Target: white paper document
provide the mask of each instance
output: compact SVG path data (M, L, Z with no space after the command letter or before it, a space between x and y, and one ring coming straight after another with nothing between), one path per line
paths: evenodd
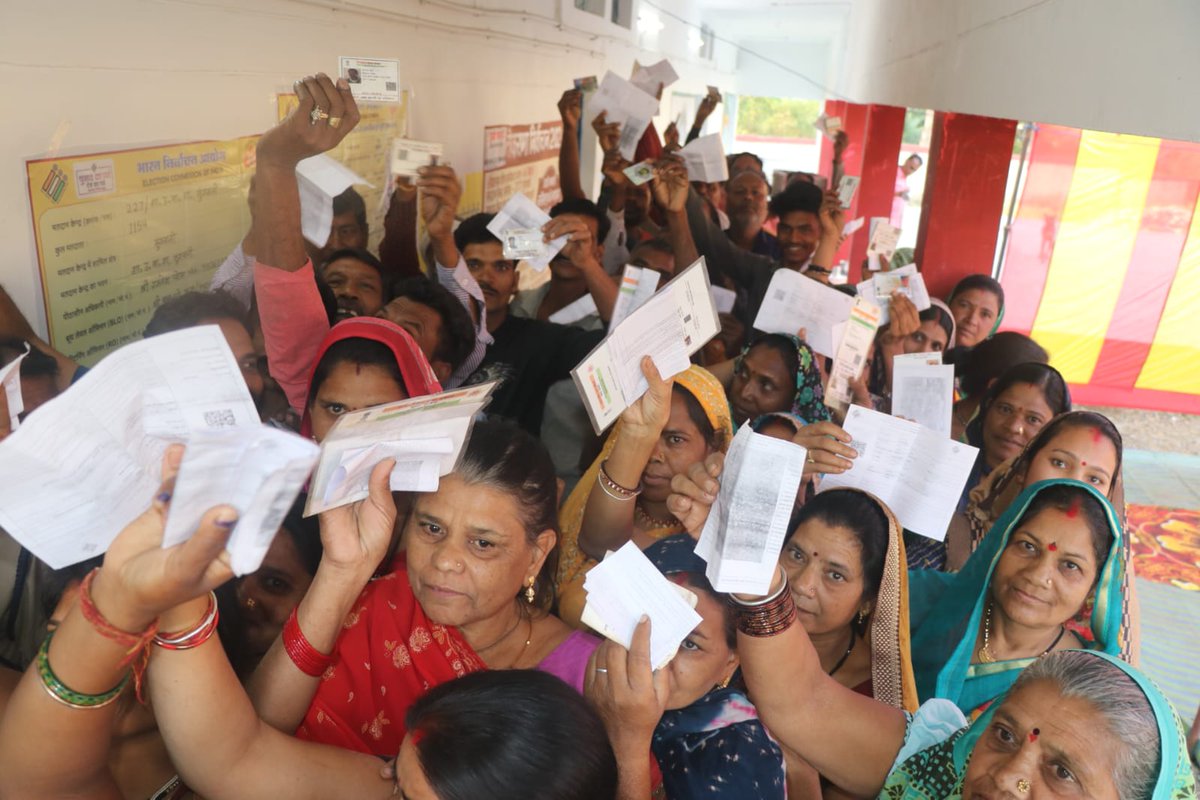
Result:
M315 443L292 433L265 426L220 432L198 432L190 438L181 465L164 532L163 548L188 540L195 531L205 513L215 505L229 504L239 512L238 520L227 545L234 574L241 576L257 570L284 518L302 488L317 460L319 449Z
M843 236L848 236L860 230L865 224L866 219L863 217L859 217L845 223L842 233Z
M339 75L348 81L352 94L357 102L400 103L399 72L399 61L395 59L348 57L339 57Z
M737 292L722 287L711 286L710 289L718 314L728 314L732 312L737 299Z
M582 621L606 637L627 648L631 645L634 632L642 616L648 616L651 624L650 659L654 669L660 669L668 664L675 655L680 645L703 620L694 610L697 600L694 594L673 584L657 569L631 540L616 551L609 554L586 574L584 585L587 596ZM691 600L684 600L685 593Z
M449 474L456 466L471 429L476 414L485 406L497 384L493 382L437 394L412 398L342 415L323 440L319 462L310 487L304 514L308 516L368 497L368 480L373 468L385 458L394 458L396 462L389 479L393 491L435 491L439 484L439 477Z
M870 239L866 255L873 266L879 264L879 255L890 261L897 247L900 234L900 229L891 225L886 219L882 219L878 223L873 225L870 234ZM872 268L879 269L878 265Z
M838 196L840 205L846 209L850 208L852 201L860 182L860 177L856 176L843 175L840 179L836 189Z
M195 431L257 428L261 424L240 370L218 326L208 325L169 333L127 345L106 357L71 387L30 415L16 432L0 443L0 526L55 570L103 553L117 533L147 508L160 483L162 455L170 442L187 442Z
M825 475L820 482L819 491L841 486L856 488L873 493L891 508L904 528L933 539L943 540L978 453L977 448L950 439L921 425L855 405L850 407L842 428L854 439L851 445L859 454L850 470L838 475Z
M443 152L443 145L439 143L427 142L399 138L393 140L390 161L390 172L393 177L402 176L417 177L420 168L435 165L439 162Z
M301 207L301 226L303 237L318 247L323 247L329 239L333 216L333 198L355 185L374 186L336 160L325 153L302 160L297 164L296 171Z
M596 92L586 96L585 119L591 120L604 111L606 123L621 123L621 130L619 144L620 154L627 160L633 161L637 144L658 112L658 99L609 71L604 76Z
M547 319L551 322L562 325L571 325L589 316L598 314L598 308L592 295L589 291L581 297L550 315Z
M728 167L720 135L716 133L699 137L686 145L677 153L684 161L690 180L708 183L723 182L729 179Z
M836 337L838 345L825 393L825 402L828 407L841 411L849 405L852 395L850 384L862 373L866 359L880 323L881 308L860 297L855 300L848 320L840 326Z
M842 119L839 117L828 117L822 112L814 123L814 127L828 138L834 139L842 127Z
M880 325L886 325L890 322L889 300L895 292L899 292L910 299L918 312L926 310L932 305L923 277L915 264L909 264L897 269L885 272L878 272L871 278L858 284L856 288L858 295L880 307L882 313Z
M19 415L24 412L24 407L20 379L20 366L26 356L30 351L30 345L25 343L25 352L0 369L0 391L4 392L8 409L10 431L15 431L19 425Z
M795 335L801 328L806 329L808 343L819 355L835 357L837 344L833 337L834 326L847 320L854 303L854 298L838 290L805 276L794 270L780 268L773 273L768 289L752 327L766 333L779 333Z
M654 269L627 265L623 271L609 326L610 331L614 329L628 316L647 302L655 294L661 275Z
M649 354L663 378L672 377L690 367L689 357L720 331L720 325L710 290L704 259L701 258L669 282L643 305L627 317L572 370L571 374L597 434L601 433L618 418L622 411L644 394L648 387L641 371L641 359Z
M807 451L794 443L755 433L745 424L736 435L726 455L719 496L712 507L694 552L708 562L706 575L717 591L761 595L767 594L774 576L801 480Z
M664 59L656 63L648 66L637 65L630 80L634 86L657 99L660 90L675 83L679 77L668 60Z
M524 194L519 193L512 196L487 226L487 229L500 239L508 258L508 250L516 243L508 241L515 234L527 239L526 235L533 232L534 240L540 244L540 251L535 255L526 256L520 255L514 257L525 260L534 270L543 271L568 242L569 236L561 236L547 243L542 242L541 228L552 218Z
M953 365L941 365L940 354L914 354L927 356L926 360L896 357L893 362L891 413L895 416L911 420L948 438L951 434L955 374ZM936 364L927 363L930 355L938 356Z

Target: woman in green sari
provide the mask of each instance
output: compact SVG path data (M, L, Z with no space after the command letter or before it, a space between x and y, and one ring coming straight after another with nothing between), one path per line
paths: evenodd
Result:
M768 598L735 597L739 655L745 680L762 720L775 739L855 796L911 800L1098 798L1105 800L1195 800L1197 788L1188 764L1182 724L1161 692L1135 668L1103 652L1064 649L1033 661L987 711L969 725L956 706L942 699L930 700L913 715L857 694L825 674L803 627L797 622L795 607L782 576L777 575Z
M914 671L920 700L940 697L955 703L964 713L974 718L1011 687L1018 674L1038 657L1055 650L1085 647L1118 656L1122 603L1121 525L1108 499L1091 486L1075 480L1049 480L1028 486L1012 503L957 574L926 570L910 571L910 620ZM1084 621L1093 640L1085 643L1065 626L1079 615L1093 596L1090 618Z

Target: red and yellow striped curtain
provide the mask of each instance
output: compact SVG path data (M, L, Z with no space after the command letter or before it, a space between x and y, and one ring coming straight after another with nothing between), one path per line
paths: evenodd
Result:
M1014 218L1002 279L1008 301L1003 328L1028 333L1051 352L1052 363L1066 376L1079 403L1200 413L1200 213L1200 144L1041 125L1034 131L1026 178Z

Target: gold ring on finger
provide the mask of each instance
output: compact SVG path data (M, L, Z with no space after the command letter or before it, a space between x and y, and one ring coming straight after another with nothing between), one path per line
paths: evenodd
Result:
M334 116L330 116L328 119L328 123L329 127L335 129L339 127L342 121L342 117Z
M316 125L321 120L329 118L329 114L319 107L315 106L310 113L310 125Z

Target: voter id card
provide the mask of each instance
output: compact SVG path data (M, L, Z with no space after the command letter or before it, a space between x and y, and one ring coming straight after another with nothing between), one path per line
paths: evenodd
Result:
M543 232L538 228L522 229L518 228L505 231L502 243L504 258L511 260L519 260L537 257L543 253L545 246Z

